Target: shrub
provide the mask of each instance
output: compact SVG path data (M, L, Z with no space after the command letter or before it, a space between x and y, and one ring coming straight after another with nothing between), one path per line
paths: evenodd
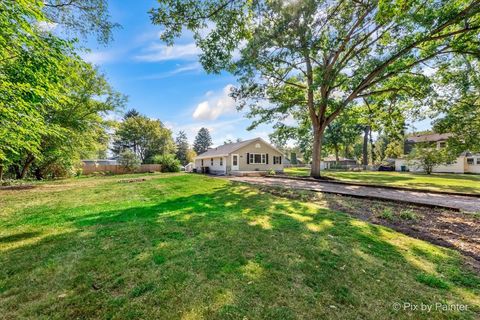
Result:
M417 215L411 210L402 210L399 215L401 219L407 220L411 220L413 221L418 219Z
M388 220L394 220L394 214L392 210L388 208L385 208L378 216L383 219Z
M118 160L121 165L129 172L133 172L140 167L141 162L140 160L135 153L130 150L127 149L120 153L119 160Z
M170 154L166 154L164 155L158 155L154 157L154 163L160 164L161 166L161 172L179 172L180 170L180 161L173 156L175 155Z
M276 173L277 172L273 169L271 169L268 171L268 175L275 175Z

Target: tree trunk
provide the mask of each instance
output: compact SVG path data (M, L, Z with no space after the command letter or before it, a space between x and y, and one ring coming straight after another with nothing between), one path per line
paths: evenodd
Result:
M364 167L365 170L368 164L368 140L370 128L369 126L365 126L364 131L363 144L362 157L363 155L362 164Z
M25 163L21 171L19 177L17 172L17 178L20 179L24 179L28 170L33 162L35 158L31 155L28 155Z
M371 158L372 166L375 162L375 152L374 154L375 147L373 143L372 132L371 128L370 128L369 136L370 144L371 154Z
M321 158L323 131L319 128L314 128L314 135L312 151L312 157L311 174L310 172L311 177L319 179L320 177L321 179Z
M4 180L3 179L3 176L4 166L2 165L0 165L0 181Z
M336 162L337 166L339 162L340 161L339 158L339 148L337 144L335 144L334 147Z

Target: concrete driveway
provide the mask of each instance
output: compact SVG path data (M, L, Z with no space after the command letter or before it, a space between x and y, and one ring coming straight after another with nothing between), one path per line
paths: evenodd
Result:
M360 197L364 197L405 202L416 204L440 207L467 212L480 212L480 198L456 195L433 193L421 191L409 190L401 190L388 188L341 184L319 181L297 180L285 178L253 177L233 177L229 180L261 185L281 186L286 187L300 189Z

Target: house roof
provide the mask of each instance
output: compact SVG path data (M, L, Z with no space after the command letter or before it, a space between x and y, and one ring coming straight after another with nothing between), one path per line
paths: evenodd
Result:
M406 138L407 141L416 143L423 142L434 142L446 140L453 135L450 133L445 133L441 134L437 133L433 133L431 134L423 134L410 136Z
M196 159L200 159L216 157L227 156L233 152L256 141L261 141L268 145L275 150L283 154L283 153L278 150L270 144L265 141L261 138L256 138L248 140L233 143L229 143L213 148L209 149L205 152L197 156Z

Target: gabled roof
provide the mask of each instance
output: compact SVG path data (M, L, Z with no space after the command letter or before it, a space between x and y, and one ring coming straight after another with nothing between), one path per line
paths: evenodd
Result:
M227 156L233 152L256 141L261 141L280 153L283 154L283 153L267 142L260 138L256 138L248 140L233 143L229 143L213 148L209 149L205 152L197 156L196 159L202 159L216 157Z
M450 133L445 133L441 134L437 133L433 133L431 134L427 134L413 135L406 138L407 141L416 143L423 142L434 142L447 140L448 138L452 136L452 134Z

